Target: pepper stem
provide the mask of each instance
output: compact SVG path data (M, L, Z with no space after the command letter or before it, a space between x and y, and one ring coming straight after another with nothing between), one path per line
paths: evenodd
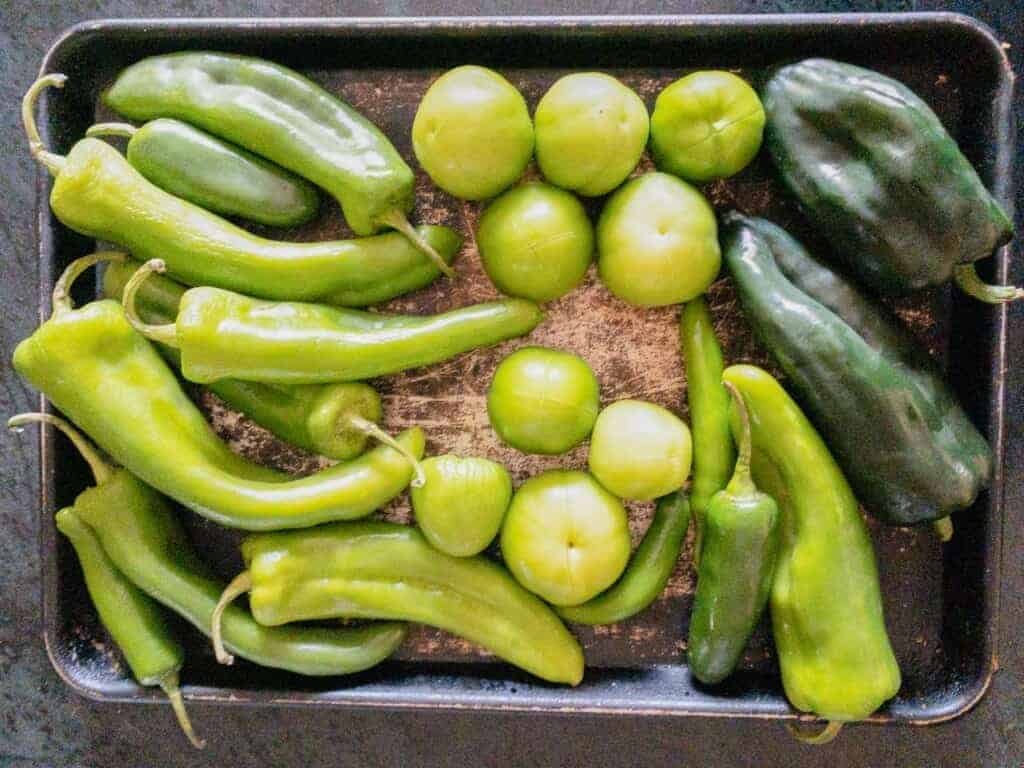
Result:
M757 493L757 489L752 479L750 466L751 462L751 433L749 413L742 395L733 383L727 381L721 382L729 392L739 415L741 428L737 459L732 477L727 486L727 491L733 495L746 496Z
M128 123L123 123L111 122L94 124L86 130L86 137L117 136L131 139L137 133L138 129L134 126Z
M393 209L380 217L379 221L401 233L419 250L429 257L443 274L454 280L458 276L455 271L411 224L403 213L397 209Z
M67 75L54 73L38 78L29 88L22 99L22 119L25 131L29 141L29 147L32 157L44 165L52 175L57 176L63 170L66 160L63 156L47 151L40 137L34 115L34 108L42 91L49 87L63 88L67 80Z
M68 265L56 282L52 294L52 313L51 317L73 309L70 293L72 286L79 276L91 267L101 262L112 261L122 262L127 258L125 253L114 251L101 251L75 260Z
M999 304L1017 300L1024 298L1024 288L1012 286L998 286L985 283L978 274L974 263L957 265L954 269L954 278L961 290L976 299L989 304Z
M52 414L39 412L28 412L15 415L8 419L7 426L11 429L17 429L28 423L46 423L58 429L69 439L90 467L97 485L107 482L115 471L113 466L103 459L96 447L68 422L61 418Z
M931 523L933 528L941 543L945 543L951 540L954 532L954 528L950 517L946 516L935 520Z
M179 684L178 671L172 671L159 680L159 685L167 696L180 726L182 730L192 745L198 749L204 749L205 741L196 735L185 707Z
M408 450L375 423L356 414L349 414L347 419L351 427L375 439L400 453L411 464L415 476L411 483L412 487L421 488L426 482L425 473L419 460Z
M211 616L211 637L217 662L231 666L234 662L234 656L227 652L223 644L222 631L222 620L225 609L236 599L252 589L252 579L249 571L243 571L231 581L223 591Z
M159 325L145 323L138 314L135 304L135 296L142 283L153 273L162 273L166 271L165 262L161 259L151 259L143 264L132 276L124 286L122 298L122 304L126 318L133 328L147 338L178 349L177 332L175 323L170 323Z
M828 721L824 728L817 733L811 734L802 733L794 723L787 723L786 727L790 734L797 740L803 743L811 745L824 745L829 743L837 737L843 726L843 723L838 721Z

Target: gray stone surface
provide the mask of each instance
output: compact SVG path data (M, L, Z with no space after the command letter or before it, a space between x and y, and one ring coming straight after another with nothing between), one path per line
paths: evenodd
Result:
M184 743L166 709L93 703L69 692L51 669L42 645L37 544L37 459L33 442L0 433L0 767L17 768L32 766L138 766L263 765L286 766L357 765L611 766L616 765L829 766L1019 766L1024 764L1024 641L1018 627L1024 619L1024 471L1024 338L1010 338L1010 372L1007 513L1004 537L1000 654L1001 667L990 692L972 712L948 724L925 728L850 727L833 746L819 749L797 745L778 724L752 721L612 719L516 715L353 712L329 710L215 707L191 704L191 714L210 743L205 753L195 753ZM82 0L75 2L0 0L0 143L4 195L0 210L0 414L33 407L36 398L12 373L8 363L13 345L36 325L35 168L28 158L16 108L44 53L62 29L81 20L111 17L198 16L396 15L535 13L847 11L957 9L987 22L1007 44L1016 72L1024 59L1024 9L1018 1L945 3L908 0L863 0L859 2L776 0L663 3L652 0L575 2L472 2L468 0L341 3L303 0L212 0ZM1017 285L1024 281L1018 245L1013 276ZM1018 152L1016 179L1024 175L1024 152Z

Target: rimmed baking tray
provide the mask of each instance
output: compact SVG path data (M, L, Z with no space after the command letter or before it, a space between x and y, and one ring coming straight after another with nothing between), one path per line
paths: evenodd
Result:
M572 70L611 72L636 89L651 108L660 88L690 70L715 68L735 70L756 83L774 64L818 54L870 66L904 80L931 104L999 198L1011 199L1011 70L1000 45L987 28L968 17L953 14L494 18L136 20L91 22L69 29L48 52L41 70L69 74L68 87L43 99L39 120L48 145L64 153L95 119L108 118L98 96L121 68L146 55L182 49L215 49L261 55L300 69L361 109L382 127L415 168L408 134L418 101L433 78L447 67L472 62L496 68L521 89L532 107L553 80ZM766 623L759 629L737 674L726 685L707 689L692 679L683 660L693 578L689 545L664 595L643 615L609 628L578 629L589 662L585 681L575 690L540 683L447 634L423 628L415 630L395 660L349 678L310 679L244 664L229 668L216 664L204 638L183 625L179 628L189 654L184 676L186 697L226 703L747 717L794 717L782 693ZM955 539L942 548L928 531L870 525L883 584L887 620L903 673L901 694L871 719L876 722L930 723L961 715L985 693L994 669L1003 499L1005 310L969 302L943 288L898 302L896 309L947 368L950 380L997 452L994 483L971 509L955 516ZM64 439L43 431L40 440L44 636L52 662L64 681L85 695L102 700L153 702L161 695L136 685L92 613L71 548L55 532L51 514L89 483L84 466ZM604 402L628 396L651 399L685 414L685 374L679 361L674 307L641 313L612 298L591 275L584 286L548 307L548 319L527 342L573 349L588 358L601 380ZM450 363L381 380L390 429L417 422L428 430L431 452L473 452L506 461L518 481L535 471L558 465L583 466L585 450L557 459L522 456L498 444L487 425L483 396L497 361L522 341L472 353ZM459 202L436 189L419 173L417 219L456 226L468 239L458 264L463 280L443 282L386 306L390 311L428 312L495 296L480 266L471 236L480 207ZM733 207L779 220L814 245L816 241L762 157L738 177L704 187L717 210ZM204 393L194 394L223 436L244 454L296 472L311 471L322 462L278 443ZM48 315L52 285L63 266L96 245L61 226L46 204L50 181L39 173L40 314ZM710 300L728 361L768 362L740 315L727 277L713 285ZM226 578L238 570L237 536L182 511L197 546ZM336 205L326 203L320 219L297 232L270 234L306 240L347 234ZM651 509L633 504L630 516L635 539L641 535ZM996 279L1006 276L1007 249L987 265ZM408 519L408 505L401 500L383 513L394 519ZM83 286L77 299L87 301L93 288Z

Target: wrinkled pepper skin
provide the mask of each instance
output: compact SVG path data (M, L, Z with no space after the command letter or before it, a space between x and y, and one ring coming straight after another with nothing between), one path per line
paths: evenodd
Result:
M380 130L356 110L293 70L258 58L212 52L185 52L146 58L125 69L102 98L107 106L136 121L170 116L197 126L265 157L324 188L339 201L348 224L357 235L371 235L387 224L386 216L393 211L407 213L413 208L414 173Z
M503 567L481 556L455 558L432 548L416 528L381 522L327 525L304 532L258 534L244 539L241 550L252 581L249 604L256 620L269 627L296 621L345 617L411 620L439 627L477 643L506 660L547 681L577 685L583 677L584 662L581 647L550 608L519 585Z
M564 619L576 623L590 625L601 625L619 622L638 614L654 602L664 589L677 563L690 519L690 505L683 492L675 492L659 499L649 527L622 575L616 583L599 595L577 606L555 607L556 612Z
M813 258L798 242L773 223L728 213L723 231L723 252L746 316L760 339L779 363L803 407L824 436L859 499L872 514L889 524L910 525L938 519L971 505L992 474L992 450L954 398L935 363L886 308L869 299L841 275Z
M102 299L78 309L58 307L51 318L16 347L13 363L19 374L40 391L112 457L143 480L198 513L225 526L253 530L304 527L328 521L366 516L403 491L411 480L413 471L405 456L381 445L352 461L334 466L298 480L255 464L235 454L217 437L153 346L130 326L119 303ZM424 432L415 427L398 435L397 440L418 459L424 454Z
M839 723L864 719L898 692L901 674L885 628L879 582L872 544L851 489L817 432L777 381L764 370L746 364L728 367L723 376L743 395L751 420L753 478L760 489L777 501L781 512L781 545L771 590L770 607L774 637L786 695L793 707ZM734 436L740 425L733 419Z
M690 503L695 524L694 561L698 564L702 555L705 509L713 495L724 488L729 480L736 457L729 426L729 395L720 382L724 366L721 348L715 334L714 325L705 298L701 296L687 303L683 308L680 320L680 340L687 381L687 395L693 442L693 478L691 486Z
M254 154L223 141L189 124L173 119L156 119L138 128L123 124L102 124L91 127L86 134L90 136L121 135L129 137L126 149L127 161L152 183L170 193L223 216L236 216L268 226L293 227L311 220L318 212L319 198L315 188L308 182Z
M1012 224L928 105L902 84L873 71L825 59L808 59L779 69L766 84L762 95L767 118L765 143L786 186L794 194L813 223L857 277L880 294L902 294L948 281L957 266L987 257L1012 237Z
M190 622L204 634L210 635L212 614L224 585L212 576L192 548L181 525L161 496L122 468L102 488L102 494L94 488L83 492L74 503L77 514L93 529L114 565L143 591ZM357 628L293 627L270 628L260 625L241 607L231 606L222 617L224 643L237 655L260 665L313 676L351 674L373 666L390 656L404 640L406 630L403 624L377 623Z

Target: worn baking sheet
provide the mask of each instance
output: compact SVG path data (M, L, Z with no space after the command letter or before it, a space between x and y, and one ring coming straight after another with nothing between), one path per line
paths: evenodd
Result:
M624 80L652 107L659 89L692 69L727 68L757 82L771 65L803 55L829 55L873 66L908 83L932 105L997 192L1005 197L1009 187L1006 112L1009 72L996 42L975 22L947 14L899 16L697 17L618 19L102 22L73 29L49 54L45 68L71 76L66 92L48 99L41 119L55 146L65 151L93 120L110 118L96 97L123 66L145 54L188 47L256 52L300 69L363 111L386 132L415 168L408 134L418 101L433 79L448 66L472 61L495 67L521 89L532 109L548 86L568 71L599 68ZM715 715L786 715L766 622L758 629L736 677L723 689L704 688L690 678L684 663L686 630L694 583L689 541L666 591L650 609L632 620L601 628L575 628L589 660L586 681L574 691L536 683L458 638L430 628L415 628L394 662L350 679L311 680L246 665L228 670L216 664L203 637L183 627L189 658L184 676L186 694L225 701L327 702L377 706L462 707ZM603 289L592 270L583 286L547 307L547 320L528 338L374 382L384 396L389 430L417 424L427 429L429 452L484 455L508 465L517 483L544 468L585 466L585 446L563 457L529 457L500 444L488 425L484 395L497 362L519 345L536 344L571 350L587 358L601 382L603 403L630 396L651 400L685 415L685 373L678 353L677 308L641 310L626 306ZM932 721L958 714L984 692L992 669L1002 472L990 493L957 519L957 536L944 552L927 529L886 528L869 521L880 567L887 621L905 679L901 694L876 720ZM86 477L65 442L44 443L42 504L46 639L55 666L70 684L94 697L147 700L153 697L133 684L91 611L70 548L55 535L50 515L85 485ZM930 350L948 366L950 378L1001 454L1003 311L968 304L939 289L900 302L896 308ZM429 313L498 296L482 270L472 236L481 206L454 200L418 174L416 221L453 225L466 237L455 283L446 280L384 306L385 311ZM738 177L704 187L718 211L734 207L781 222L813 244L814 240L762 157ZM298 474L314 471L325 461L290 448L222 405L213 395L196 390L195 398L222 435L239 453ZM727 362L770 363L743 320L727 277L713 285L709 296ZM41 307L60 268L92 245L58 225L40 197ZM183 512L196 545L225 578L238 571L237 534ZM270 236L305 240L349 236L336 204L326 203L318 220L292 233L261 229ZM652 506L633 503L629 512L635 542L647 526ZM405 496L382 512L389 520L410 520ZM596 216L602 200L588 204Z

